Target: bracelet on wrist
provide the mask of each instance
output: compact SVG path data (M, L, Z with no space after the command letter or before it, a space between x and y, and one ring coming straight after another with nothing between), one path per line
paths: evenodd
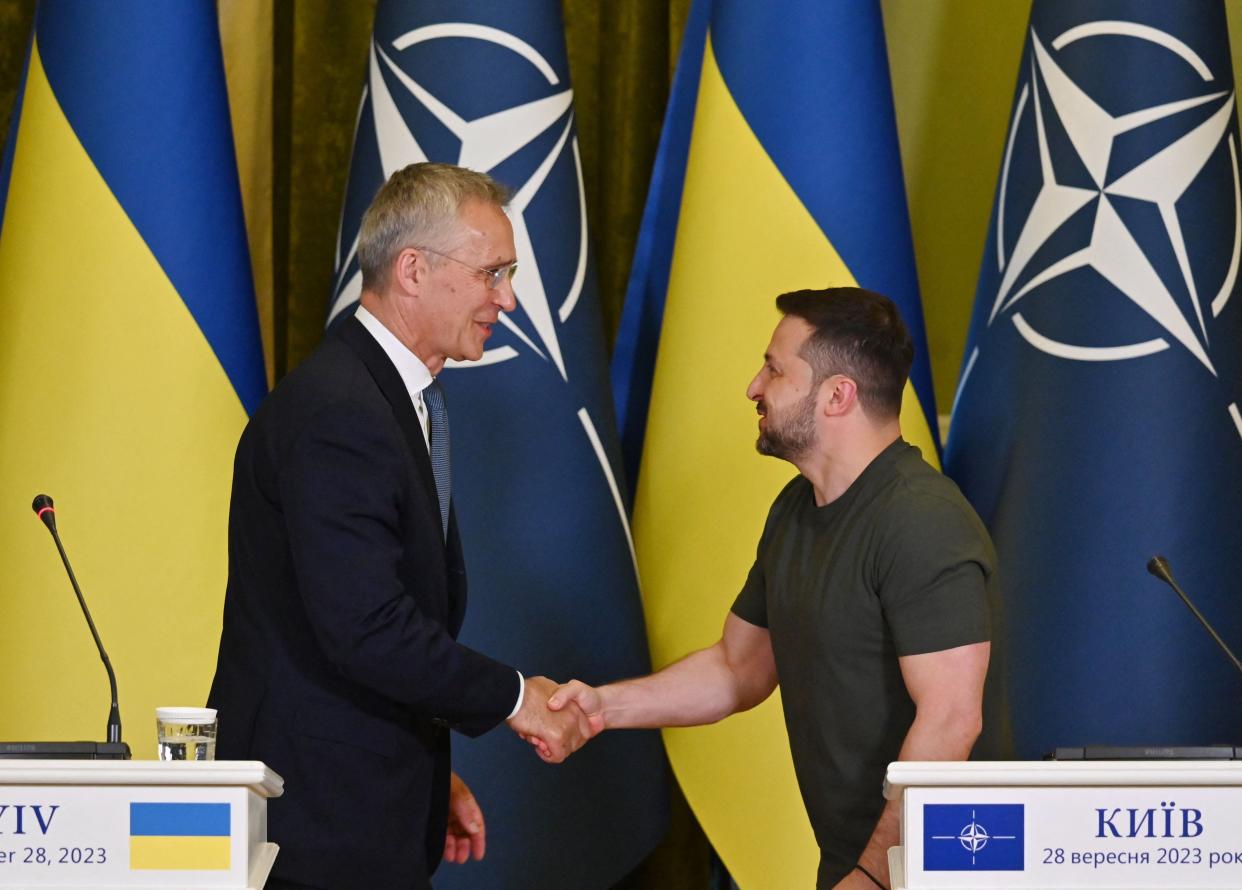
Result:
M854 869L863 873L874 884L881 890L889 890L880 880L861 864L855 864Z

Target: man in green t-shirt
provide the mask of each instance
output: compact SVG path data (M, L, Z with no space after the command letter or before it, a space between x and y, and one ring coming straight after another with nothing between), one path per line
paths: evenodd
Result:
M995 584L995 554L985 528L953 483L923 461L918 449L902 441L898 415L914 352L909 335L892 301L861 288L785 293L776 302L783 315L748 393L760 414L757 450L793 463L800 472L774 500L748 577L729 614L720 641L647 677L592 688L575 681L561 687L548 703L554 710L574 701L588 714L593 734L611 728L681 726L710 723L763 702L779 683L796 775L821 852L818 888L888 887L887 848L898 843L899 807L880 796L886 765L893 760L965 760L983 729L985 679L989 673L993 616L999 601ZM989 735L1003 735L1003 723L989 721Z

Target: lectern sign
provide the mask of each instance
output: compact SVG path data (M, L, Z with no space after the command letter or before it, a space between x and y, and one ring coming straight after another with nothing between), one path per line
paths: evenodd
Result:
M259 762L68 761L24 760L0 763L0 887L112 890L137 887L167 890L239 890L262 887L277 852L274 844L266 843L266 800L281 793L283 781Z
M246 813L246 788L184 788L102 787L29 786L8 790L10 799L0 799L0 886L102 886L223 887L245 885L248 841L241 817L234 821L234 813Z
M907 888L1055 887L1128 888L1242 888L1242 797L1236 787L1185 787L932 787L907 787L905 793L903 837Z

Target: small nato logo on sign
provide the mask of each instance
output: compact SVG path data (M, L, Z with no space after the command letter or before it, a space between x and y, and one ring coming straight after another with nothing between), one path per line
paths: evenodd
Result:
M1024 869L1024 806L1020 804L924 804L924 871L1019 871Z

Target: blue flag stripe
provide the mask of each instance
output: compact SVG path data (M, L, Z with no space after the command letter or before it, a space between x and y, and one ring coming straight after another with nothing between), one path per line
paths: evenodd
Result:
M631 496L636 483L645 430L657 349L672 259L672 250L679 214L711 5L710 0L694 0L688 17L652 175L621 316L611 366L611 381L625 468Z
M132 802L130 806L130 836L230 836L230 803Z

